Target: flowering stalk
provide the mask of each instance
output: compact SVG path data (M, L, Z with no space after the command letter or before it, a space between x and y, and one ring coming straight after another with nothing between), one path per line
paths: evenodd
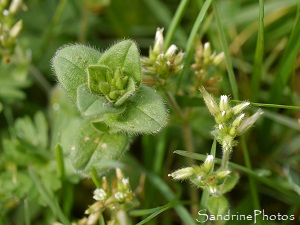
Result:
M172 44L168 49L164 49L164 45L163 28L158 28L156 32L154 46L149 51L149 57L142 57L141 61L143 70L143 74L146 75L144 82L150 85L165 85L167 81L173 74L177 74L183 67L182 58L183 60L184 53L180 52L176 53L178 49L176 45Z
M225 95L221 95L219 103L206 91L204 87L201 87L200 90L202 93L204 101L210 113L214 116L216 124L212 134L215 140L221 144L223 152L221 167L214 171L214 155L208 155L202 165L182 168L168 175L176 180L189 180L198 187L209 191L210 194L216 196L221 196L223 193L223 185L225 180L230 176L231 172L228 167L229 158L233 147L237 145L236 137L241 135L247 131L256 121L261 115L264 112L260 109L253 115L247 118L243 111L251 104L248 102L244 102L232 107L231 108L229 97Z

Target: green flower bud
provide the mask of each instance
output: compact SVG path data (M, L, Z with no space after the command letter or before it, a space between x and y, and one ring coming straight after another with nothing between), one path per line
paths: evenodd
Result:
M247 131L257 120L263 113L264 112L260 109L258 109L258 111L250 117L244 120L243 121L239 127L237 128L238 134L239 135L241 135Z
M187 179L194 175L194 171L195 172L193 168L191 167L188 167L184 168L177 170L174 172L170 174L167 175L170 177L171 177L176 180L180 180Z
M203 164L203 168L206 173L209 173L212 169L214 165L214 156L212 155L208 155L206 158L204 163Z
M204 87L201 87L200 90L201 91L206 105L208 109L213 116L217 115L220 111L218 104L217 104L212 96L206 91Z
M99 84L99 90L100 90L102 94L107 95L110 91L110 86L108 82L102 82L100 83Z

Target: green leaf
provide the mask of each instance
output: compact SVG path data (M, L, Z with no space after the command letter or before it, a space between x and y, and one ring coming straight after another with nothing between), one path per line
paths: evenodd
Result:
M97 64L104 65L111 69L113 72L117 70L119 68L129 77L133 78L137 86L139 86L141 82L142 74L140 60L140 56L139 51L134 41L129 40L125 40L118 43L114 45L105 52L103 54Z
M238 182L239 178L239 176L237 172L232 172L228 178L224 181L222 190L222 194L224 194L232 190Z
M126 108L122 107L115 108L106 100L104 96L100 96L92 94L85 83L84 85L79 86L77 92L77 106L82 115L87 117L92 116L96 116L100 117L107 113L120 113L124 111L125 109Z
M228 203L227 199L223 196L212 196L208 199L207 204L207 208L211 214L218 215L224 215L228 208Z
M127 149L130 141L129 137L123 134L115 134L103 133L94 128L91 121L85 120L79 129L75 137L74 144L71 148L71 159L73 166L75 169L86 173L90 172L93 166L97 169L96 165L101 163L101 161L116 160L120 158ZM101 172L99 168L98 172Z
M163 127L167 124L168 114L161 96L148 86L141 85L139 89L132 98L128 100L126 105L126 109L123 113L119 114L107 114L104 121L110 128L112 132L124 131L128 133L154 133L159 131Z
M108 90L107 89L107 93L105 93L106 91L101 89L99 84L105 82L109 82L106 78L106 74L107 74L111 73L110 69L106 66L102 65L91 65L87 67L88 79L88 86L92 93L100 94L101 95L106 94L110 91Z
M52 60L52 65L59 82L60 82L62 86L68 94L71 99L76 103L77 90L78 86L87 82L86 66L93 64L96 64L100 57L101 53L92 48L77 44L74 45L66 46L56 52L56 54Z

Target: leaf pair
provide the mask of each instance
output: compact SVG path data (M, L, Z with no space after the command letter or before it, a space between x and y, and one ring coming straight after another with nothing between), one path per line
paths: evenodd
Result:
M59 50L53 59L53 67L57 76L58 80L70 98L76 105L84 119L83 123L77 132L71 154L72 162L75 169L89 171L96 162L103 159L118 159L127 148L129 144L131 134L144 133L154 133L159 131L162 127L166 125L168 115L162 97L151 88L141 84L142 74L139 51L135 43L129 40L125 40L114 45L102 54L94 49L81 45L75 45L67 46ZM100 139L99 144L96 140Z

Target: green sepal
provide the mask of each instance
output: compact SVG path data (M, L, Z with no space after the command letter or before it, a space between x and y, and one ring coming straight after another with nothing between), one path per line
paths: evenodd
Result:
M160 95L156 91L151 88L142 84L135 94L135 95L128 99L126 103L126 107L125 111L119 114L107 114L104 121L110 128L110 132L119 132L121 131L134 134L141 133L156 133L163 127L167 124L168 118L168 113L165 107L164 101Z
M88 81L88 86L92 93L99 94L104 94L106 93L102 93L100 88L99 84L104 83L104 82L107 83L106 76L107 73L111 73L110 69L108 67L101 65L91 65L87 67ZM108 91L107 94L109 91L108 89Z
M118 160L124 153L127 149L130 143L130 139L127 135L119 133L120 134L113 134L100 132L96 129L94 127L91 121L85 120L79 129L75 137L74 143L71 148L71 160L73 167L77 170L85 173L89 173L93 166L99 172L103 172L98 170L96 164L101 164L101 161L112 160Z
M132 78L129 78L127 87L126 91L115 103L116 106L120 106L122 104L136 91L136 87L134 82Z
M97 64L107 66L112 71L116 71L119 67L122 71L122 72L126 74L127 76L132 78L136 84L136 86L139 86L141 82L142 77L142 73L140 60L140 56L138 48L134 42L130 40L124 40L114 45L105 52L103 54L99 60Z
M100 96L92 94L89 89L86 83L78 87L77 92L77 106L82 115L88 117L100 117L107 113L120 113L124 112L125 108L126 107L121 107L115 108L108 102L104 96Z
M220 196L210 196L207 202L206 206L210 213L216 215L224 215L228 209L228 200L222 195Z
M239 174L236 172L232 172L228 178L226 178L223 184L222 190L222 194L224 194L230 191L235 187L239 180Z
M100 57L101 53L94 49L89 47L78 44L67 46L58 50L52 60L52 66L58 79L58 80L73 102L76 102L77 90L78 86L87 82L86 71L86 67L92 64L96 64Z

